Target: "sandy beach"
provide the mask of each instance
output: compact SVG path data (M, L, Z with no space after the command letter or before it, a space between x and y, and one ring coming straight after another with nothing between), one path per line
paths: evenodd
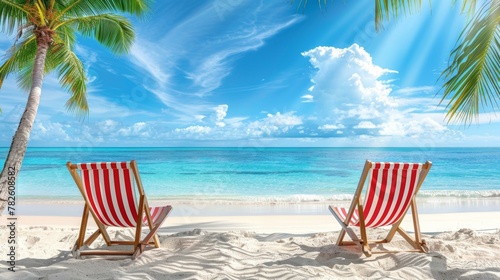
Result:
M331 215L316 214L304 215L297 213L290 215L268 213L257 215L251 215L230 210L240 208L236 205L229 207L227 213L237 213L232 215L192 215L191 206L179 205L176 215L170 216L159 231L161 249L149 249L133 262L130 258L98 258L74 259L70 251L77 237L80 218L75 215L44 216L30 215L17 216L17 239L15 272L8 271L9 264L4 261L0 264L0 279L500 279L500 211L448 213L429 213L419 214L422 233L430 248L430 253L384 253L366 257L357 246L337 247L335 243L340 227ZM8 253L8 241L9 232L7 219L5 215L0 218L1 228L0 240L5 240L0 252L5 257ZM373 250L396 250L409 248L404 240L397 235L391 244L379 245ZM131 238L131 231L111 229L111 235L121 239ZM369 230L369 236L373 239L383 237L387 229ZM411 232L411 220L408 215L402 227ZM103 246L102 240L98 239L95 247Z

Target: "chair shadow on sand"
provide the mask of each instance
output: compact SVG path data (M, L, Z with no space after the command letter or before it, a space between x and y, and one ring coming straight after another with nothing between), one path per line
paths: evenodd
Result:
M302 244L294 243L294 245L299 247L305 253L285 259L262 263L268 266L281 265L326 267L341 271L345 270L345 274L355 265L354 269L358 270L367 269L364 273L368 273L361 277L386 277L388 276L377 274L381 271L395 271L402 270L405 272L397 272L398 278L402 275L409 278L417 279L422 277L422 271L426 272L429 278L436 279L497 279L500 272L499 262L492 261L490 266L485 262L488 260L464 260L464 264L460 267L448 259L434 243L433 237L434 234L425 236L430 240L429 244L431 249L429 253L400 252L396 253L383 253L387 250L391 252L392 248L386 244L382 244L372 245L371 247L379 252L367 258L363 253L360 245L356 245L340 246L333 244L321 246L309 246ZM402 239L398 237L393 243L406 245ZM371 275L370 273L374 273L379 275ZM472 274L470 270L474 270Z

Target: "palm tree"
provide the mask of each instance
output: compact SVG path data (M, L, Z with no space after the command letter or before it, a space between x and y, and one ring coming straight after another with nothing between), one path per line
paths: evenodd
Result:
M457 121L468 125L478 118L482 108L493 108L499 111L500 91L500 0L484 0L478 9L478 0L462 0L462 11L468 15L468 22L458 39L455 48L451 53L448 67L441 73L441 77L445 80L442 88L443 94L440 104L447 101L447 110L446 117L449 121ZM377 31L381 27L382 21L396 18L403 14L408 14L421 9L422 0L375 0L375 24ZM304 7L308 4L308 0L298 0L298 7ZM320 7L327 4L327 0L317 0ZM455 5L457 0L450 2Z
M14 45L8 51L4 61L0 68L0 88L9 74L16 74L19 86L29 91L26 107L12 141L0 178L0 214L6 206L14 204L15 184L27 147L30 134L37 112L40 100L43 79L44 75L55 71L63 88L67 89L71 96L66 104L68 110L82 116L88 115L88 106L86 96L86 76L83 65L73 51L76 44L76 34L86 37L92 37L115 53L119 54L128 52L135 36L132 26L128 19L121 15L126 13L138 16L144 14L150 7L152 0L0 0L0 24L4 32L10 35L17 33Z

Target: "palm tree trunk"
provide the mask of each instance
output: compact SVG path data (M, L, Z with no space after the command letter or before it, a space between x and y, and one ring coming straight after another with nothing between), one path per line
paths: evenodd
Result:
M32 77L32 86L30 91L25 109L16 132L14 136L2 171L0 177L0 216L7 204L17 210L13 205L17 204L15 200L17 192L17 186L16 182L26 151L30 134L37 112L40 100L46 55L49 47L47 40L37 40L37 49Z

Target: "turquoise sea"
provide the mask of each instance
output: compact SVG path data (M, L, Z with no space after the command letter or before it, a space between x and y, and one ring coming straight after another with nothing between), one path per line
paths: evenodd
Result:
M149 198L187 200L194 199L227 202L241 201L262 202L318 202L334 200L350 200L359 179L365 160L369 159L373 161L418 162L433 161L433 166L420 192L420 196L437 197L500 197L500 148L298 148L28 148L17 184L17 193L20 199L34 199L69 200L82 199L65 166L66 162L115 161L137 160L141 177ZM0 158L4 159L9 148L0 148Z

